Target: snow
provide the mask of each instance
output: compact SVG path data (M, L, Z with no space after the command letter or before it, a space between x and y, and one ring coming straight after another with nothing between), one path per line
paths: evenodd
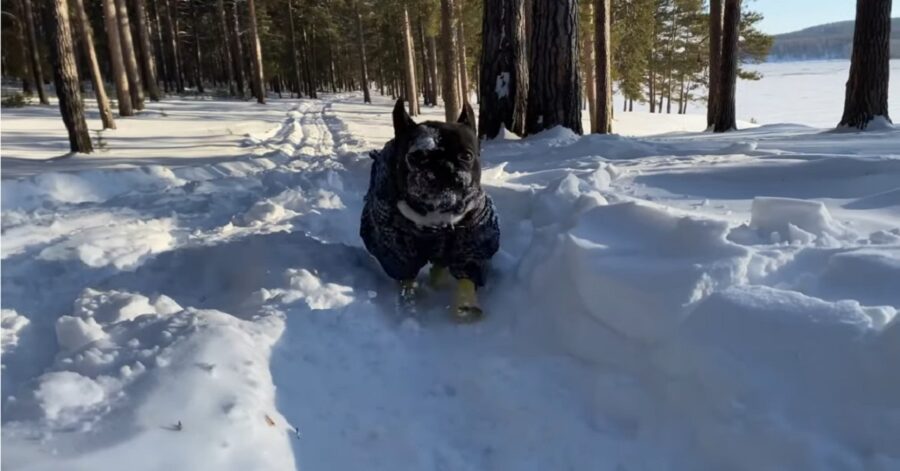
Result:
M354 93L314 100L274 100L264 108L227 100L169 100L106 134L107 150L96 155L41 161L58 155L62 124L44 107L4 110L2 205L2 438L4 470L179 469L464 469L889 470L900 466L900 382L895 359L900 358L900 130L841 134L794 124L762 125L722 136L701 132L706 117L617 113L619 135L580 137L559 127L525 139L499 139L484 143L482 182L497 206L504 235L487 285L480 295L487 318L474 325L456 325L446 313L452 293L423 283L417 319L397 315L395 286L365 251L356 232L371 160L366 153L392 136L390 99L378 97L368 106ZM428 107L416 120L441 119L443 110ZM165 140L169 119L179 123L175 141Z

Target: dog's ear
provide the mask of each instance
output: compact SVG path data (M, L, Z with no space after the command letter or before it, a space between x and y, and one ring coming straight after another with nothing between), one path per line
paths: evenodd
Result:
M397 101L393 110L392 117L395 137L416 126L416 123L411 118L405 109L403 97L397 100Z
M472 131L477 133L476 128L476 120L474 112L472 108L468 102L463 103L463 108L459 117L456 123L462 124L470 128Z

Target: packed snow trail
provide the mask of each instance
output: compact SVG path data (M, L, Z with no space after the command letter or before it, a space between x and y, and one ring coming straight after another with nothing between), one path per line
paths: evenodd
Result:
M500 140L484 144L484 182L500 213L504 240L482 299L488 317L476 325L457 326L446 313L450 290L424 290L420 318L400 319L394 308L395 287L363 249L356 230L371 161L365 153L391 137L389 101L363 106L354 94L294 101L277 127L244 137L245 157L195 165L149 165L122 169L47 173L3 182L3 469L274 469L473 470L496 469L739 470L784 469L886 470L900 467L900 374L900 324L896 319L900 273L900 132L837 136L793 126L761 127L726 136L687 134L648 139L575 135L559 128L525 140Z

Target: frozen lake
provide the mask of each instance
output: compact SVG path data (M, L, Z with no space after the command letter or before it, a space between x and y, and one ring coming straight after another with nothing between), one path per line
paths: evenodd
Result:
M832 127L839 121L843 108L845 86L851 62L843 60L824 61L782 62L744 66L748 69L760 72L764 77L758 81L739 81L737 91L737 116L739 120L747 121L754 120L763 124L791 122L818 127ZM895 60L891 62L890 104L889 111L895 122L900 114L900 61ZM689 108L689 113L705 113L705 102L695 102ZM621 101L618 101L617 109L621 109ZM642 105L641 110L647 109Z

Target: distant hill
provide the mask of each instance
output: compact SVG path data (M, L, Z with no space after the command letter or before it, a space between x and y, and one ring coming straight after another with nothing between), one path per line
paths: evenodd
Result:
M854 21L845 21L815 26L798 31L774 36L774 43L769 56L769 61L805 60L850 59L854 26ZM900 18L892 18L891 48L891 58L900 58Z

